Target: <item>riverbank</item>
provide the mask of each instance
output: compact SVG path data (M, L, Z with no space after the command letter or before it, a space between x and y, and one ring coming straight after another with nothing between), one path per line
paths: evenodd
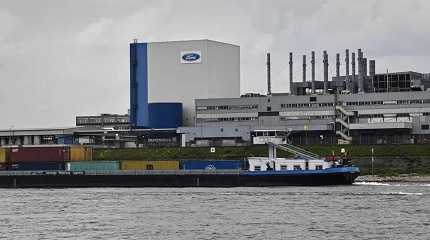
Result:
M425 183L430 183L430 175L426 175L406 174L400 174L402 175L394 176L386 176L370 175L366 175L360 176L354 181L357 182L404 182Z

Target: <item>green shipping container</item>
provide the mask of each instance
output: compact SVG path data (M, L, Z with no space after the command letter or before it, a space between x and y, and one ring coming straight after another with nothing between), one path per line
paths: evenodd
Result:
M120 170L120 165L119 161L76 161L72 162L67 162L66 165L66 171L111 171Z

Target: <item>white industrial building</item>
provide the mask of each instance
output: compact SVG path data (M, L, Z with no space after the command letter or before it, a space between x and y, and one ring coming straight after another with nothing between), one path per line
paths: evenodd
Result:
M188 41L153 42L149 43L132 43L130 48L136 52L131 54L131 72L132 96L131 105L132 117L131 119L133 124L135 110L137 118L136 123L145 122L144 116L140 121L139 118L145 110L145 104L156 102L164 103L169 102L179 102L183 104L183 117L182 121L184 126L193 126L195 122L195 114L194 99L203 98L236 97L240 95L240 46L209 40L190 40ZM136 83L136 90L132 87Z

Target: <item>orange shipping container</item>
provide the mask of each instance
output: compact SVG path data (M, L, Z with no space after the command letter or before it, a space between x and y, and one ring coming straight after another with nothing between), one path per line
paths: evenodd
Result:
M170 161L133 161L130 160L126 161L122 161L121 164L121 170L178 170L179 168L179 161L174 160Z
M92 160L92 158L93 152L91 147L77 146L71 146L70 149L70 161L83 161Z
M0 148L0 163L6 163L7 153L7 149L3 148Z

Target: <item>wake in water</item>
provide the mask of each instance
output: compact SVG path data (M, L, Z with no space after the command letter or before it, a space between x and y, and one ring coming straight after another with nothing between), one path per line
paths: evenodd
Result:
M354 182L353 185L361 185L376 186L389 186L391 185L387 183L373 182Z
M417 193L401 192L384 192L381 194L386 195L412 195L421 196L425 194L421 193Z

